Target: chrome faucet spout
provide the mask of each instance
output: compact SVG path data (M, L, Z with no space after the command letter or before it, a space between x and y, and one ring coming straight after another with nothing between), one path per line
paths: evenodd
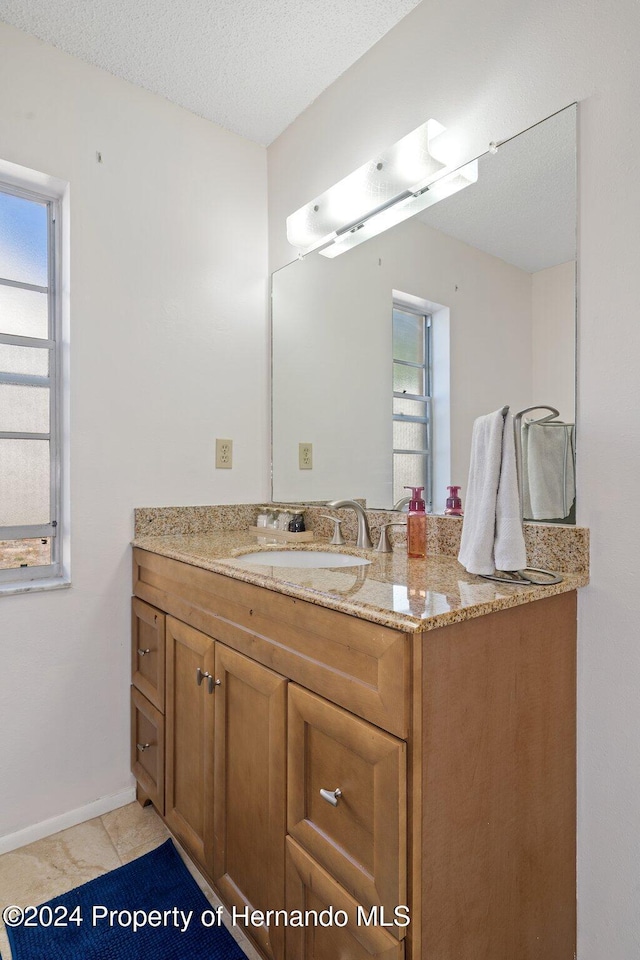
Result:
M373 545L371 539L366 513L363 507L357 501L347 499L327 502L326 506L332 509L337 509L347 507L354 509L357 516L357 537L356 546L360 548L371 549Z

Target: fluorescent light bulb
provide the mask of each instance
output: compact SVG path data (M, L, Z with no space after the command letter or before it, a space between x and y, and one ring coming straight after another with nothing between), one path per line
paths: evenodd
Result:
M319 250L320 254L328 258L333 258L398 224L477 181L478 177L478 164L476 159L464 166L441 177L421 192L404 199L373 216L350 231L338 236L324 248Z

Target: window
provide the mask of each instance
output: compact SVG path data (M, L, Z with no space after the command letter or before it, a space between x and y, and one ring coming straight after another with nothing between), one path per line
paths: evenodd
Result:
M431 425L432 421L431 372L432 341L431 334L431 316L405 303L394 301L393 308L393 494L394 502L408 495L405 486L423 486L427 510L432 511L432 456Z
M61 493L60 406L60 305L58 301L59 233L58 200L0 182L0 587L8 581L16 585L62 576L60 524Z

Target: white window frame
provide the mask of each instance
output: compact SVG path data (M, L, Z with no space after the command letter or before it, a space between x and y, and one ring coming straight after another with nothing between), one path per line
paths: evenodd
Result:
M392 422L415 422L425 424L427 449L419 450L393 448L392 455L394 462L397 455L421 456L425 465L425 485L424 496L427 512L433 512L433 480L434 464L432 426L433 420L433 359L432 312L394 295L392 303L392 325L394 311L411 314L423 320L423 363L419 364L398 359L392 349L392 364L414 368L422 371L423 393L416 395L393 392L393 399L406 399L424 403L427 411L427 418L392 413ZM397 495L400 491L393 490L394 501L400 499ZM392 479L395 473L392 466Z
M62 298L64 269L67 265L63 259L63 221L67 184L0 160L0 188L2 192L46 205L48 217L48 336L47 340L6 334L0 330L0 343L50 349L49 377L0 375L0 382L39 384L50 387L50 434L0 433L2 439L50 439L50 522L42 525L14 526L0 526L0 541L45 538L50 538L51 561L48 565L0 569L0 594L24 592L70 585L68 562L68 494L67 477L68 451L62 447L66 421L65 410L68 401L67 374L64 366L63 347L68 339L68 325L65 321ZM4 285L27 289L44 290L31 284L3 279Z

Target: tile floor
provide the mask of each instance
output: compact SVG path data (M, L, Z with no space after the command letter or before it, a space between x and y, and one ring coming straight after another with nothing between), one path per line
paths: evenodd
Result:
M0 856L0 910L11 903L21 906L37 905L76 887L140 856L164 842L169 835L167 829L151 805L143 809L137 802L126 806L9 853ZM188 868L211 903L216 907L219 902L202 877L187 858L183 857ZM232 934L240 944L250 960L260 960L259 956L237 928L230 928ZM4 925L0 922L0 955L3 960L12 960Z

